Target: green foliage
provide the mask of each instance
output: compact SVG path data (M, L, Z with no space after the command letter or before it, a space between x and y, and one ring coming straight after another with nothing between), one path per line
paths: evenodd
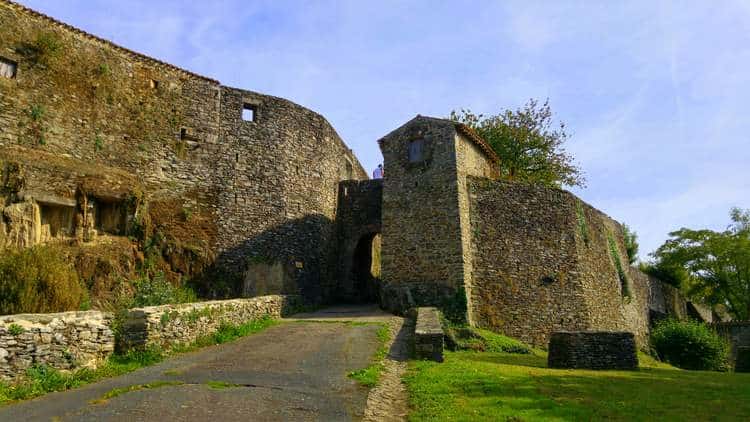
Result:
M46 135L49 130L45 119L47 112L44 106L37 104L32 104L26 111L26 117L25 121L19 121L18 125L25 128L25 137L35 143L41 145L46 145Z
M446 326L446 334L448 338L447 345L451 350L470 350L482 352L500 352L522 354L529 354L532 350L529 346L517 340L488 330L463 326L464 327L450 326Z
M372 359L372 363L366 367L349 373L348 376L366 387L371 388L377 385L380 379L382 372L385 368L383 362L387 355L388 349L388 345L390 341L390 332L387 326L383 325L378 330L376 334L381 344Z
M163 273L158 273L152 277L145 275L134 281L133 285L135 289L131 307L139 307L195 302L198 300L195 292L190 288L185 286L181 287L175 287L164 277Z
M500 158L499 168L501 176L507 179L536 182L551 186L585 186L585 179L581 170L574 163L572 156L567 153L563 147L569 136L564 123L554 126L552 118L552 112L547 99L541 106L537 100L531 99L522 108L515 110L507 109L494 116L475 115L470 110L452 111L450 118L474 129L481 137L487 141Z
M639 265L639 269L643 272L679 289L684 286L688 286L690 276L686 270L682 266L660 262L641 262Z
M185 222L189 222L192 216L192 212L190 209L183 207L181 210L181 214L183 219Z
M681 229L670 233L670 238L652 254L657 268L680 274L677 269L681 269L688 275L681 280L683 288L691 298L712 305L724 305L733 317L740 320L750 319L750 210L735 208L730 211L731 223L725 231Z
M638 257L639 246L637 238L637 234L635 231L631 230L629 226L623 224L622 226L624 241L625 246L629 264L634 264Z
M661 359L673 365L684 369L724 371L728 369L728 359L729 347L728 343L706 325L695 321L680 321L669 319L658 323L651 333L651 344Z
M91 401L92 404L97 404L105 402L110 399L126 393L147 389L154 389L167 386L181 385L185 383L178 381L155 381L150 383L127 386L127 387L116 388L109 391L99 398Z
M563 370L546 368L546 353L536 351L531 354L481 353L467 352L445 352L445 362L411 361L404 382L409 393L410 421L642 421L646 420L673 421L744 420L750 419L750 374L697 371L682 371L655 361L644 355L639 355L640 371Z
M465 291L463 287L456 289L456 290L453 296L444 299L440 307L440 309L447 320L455 324L462 324L466 323L467 305L467 299Z
M100 76L108 76L111 72L109 65L106 63L100 63L97 67L95 71L96 74Z
M51 246L37 246L19 251L5 250L0 257L0 314L33 313L42 313L78 310L86 295L85 289L80 282L75 269L60 250Z
M13 323L8 326L8 333L14 336L17 336L24 333L25 332L24 328L17 324Z
M18 53L24 56L28 61L32 67L47 68L60 56L63 50L63 45L60 39L53 33L46 32L38 34L32 43L23 44L16 49Z
M607 232L607 236L609 249L612 260L616 268L621 287L622 296L630 299L632 295L630 288L630 283L629 278L622 263L617 245L611 232Z
M217 330L213 334L200 337L190 344L179 346L175 346L171 349L175 352L185 352L197 349L197 348L226 343L245 336L260 332L278 323L279 322L268 316L246 322L238 325L226 323L222 323Z
M100 151L103 149L104 143L103 139L100 134L99 136L98 134L95 136L94 145L96 151Z
M55 391L62 391L78 387L104 378L118 376L145 366L151 365L160 362L165 356L157 349L147 349L140 351L132 351L124 355L113 355L103 364L94 370L85 368L69 373L64 373L45 365L34 365L27 370L24 378L12 384L0 382L0 405L15 401L28 399Z
M576 204L576 213L578 224L578 228L582 238L588 247L590 240L589 230L585 213L581 201L577 199Z

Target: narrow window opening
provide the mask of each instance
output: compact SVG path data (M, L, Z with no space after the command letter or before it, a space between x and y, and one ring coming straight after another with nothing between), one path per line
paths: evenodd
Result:
M185 140L187 137L187 129L185 128L181 128L180 131L180 138L181 140Z
M257 109L258 108L254 105L245 103L243 106L242 115L242 119L245 121L249 121L253 122L256 121Z
M238 202L238 198L237 193L234 194L234 199L236 205Z
M0 57L0 76L7 78L12 79L16 77L17 69L17 62L7 59L3 57Z
M409 142L408 157L410 163L416 163L420 162L424 160L424 139L419 139Z
M149 81L150 87L152 89L158 89L159 87L160 81L154 79L150 79L150 83Z
M235 155L236 162L238 163L239 161L239 155L237 152Z

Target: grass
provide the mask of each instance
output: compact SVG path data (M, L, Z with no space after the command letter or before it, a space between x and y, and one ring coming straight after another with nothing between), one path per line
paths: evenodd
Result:
M99 398L91 401L92 404L100 404L120 395L135 391L147 389L153 389L168 386L182 385L184 383L177 381L156 381L151 383L134 385L114 389L109 391Z
M372 363L366 367L349 373L347 376L357 381L362 385L371 388L377 385L384 367L383 362L388 352L388 345L390 342L390 333L389 328L385 325L381 325L377 332L377 337L381 344L372 359Z
M514 354L490 352L481 353L472 351L446 352L444 364L427 361L412 361L405 382L409 391L412 410L410 421L450 420L455 421L521 421L626 420L692 421L705 420L748 420L750 416L750 374L743 374L679 370L645 355L639 355L641 369L637 371L603 371L550 369L546 367L546 354L536 350L529 354Z
M527 345L515 339L488 330L471 327L462 327L448 326L448 334L451 336L457 350L469 350L485 352L501 352L527 354L532 352L532 349Z
M238 384L230 383L222 381L210 381L206 382L206 384L209 388L217 390L219 390L236 387L240 387L242 385Z
M263 317L240 325L222 324L215 333L200 338L188 345L174 347L166 353L160 348L153 347L142 350L133 350L123 354L116 354L111 356L101 365L95 369L82 368L72 372L63 372L44 365L36 365L28 369L25 377L11 384L0 381L0 406L17 401L29 399L51 392L68 390L106 378L122 375L140 368L159 363L171 354L180 353L191 351L207 346L224 343L259 332L279 322L269 317ZM177 374L178 371L165 371L164 375ZM147 384L140 388L152 388Z

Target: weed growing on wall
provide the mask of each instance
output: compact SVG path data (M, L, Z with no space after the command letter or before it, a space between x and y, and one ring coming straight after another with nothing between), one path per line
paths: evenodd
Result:
M629 284L629 279L621 260L617 245L611 232L607 232L607 237L609 248L611 258L616 268L621 285L622 296L627 298L628 300L631 299L632 295Z
M38 145L46 145L47 141L46 136L49 130L46 121L47 111L45 107L39 104L32 104L26 111L26 118L19 121L17 125L25 129L25 140Z
M583 206L580 200L576 200L576 214L578 223L578 227L580 234L583 239L585 244L588 246L590 241L589 230Z

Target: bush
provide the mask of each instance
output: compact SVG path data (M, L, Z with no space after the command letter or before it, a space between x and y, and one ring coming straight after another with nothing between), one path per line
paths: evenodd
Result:
M162 273L158 273L152 277L145 276L135 281L134 286L135 291L132 303L130 307L140 307L193 302L197 302L197 295L193 290L187 287L176 287L166 280Z
M50 246L38 246L19 251L5 250L0 257L0 314L33 313L45 313L78 310L81 304L87 297L87 292L81 284L73 266L60 250Z
M684 369L724 371L728 369L728 362L729 346L727 342L703 323L692 321L679 321L671 319L658 323L651 333L651 343L659 358L673 365Z

